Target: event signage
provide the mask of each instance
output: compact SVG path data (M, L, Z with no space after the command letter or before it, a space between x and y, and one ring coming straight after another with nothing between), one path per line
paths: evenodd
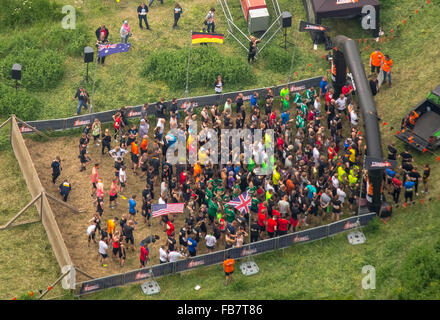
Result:
M375 158L367 156L365 162L365 168L368 170L383 170L389 168L395 168L397 163L395 160L388 160L377 158Z
M317 24L313 24L308 22L302 21L300 21L299 30L300 32L313 31L318 31L327 32L331 30L326 26Z

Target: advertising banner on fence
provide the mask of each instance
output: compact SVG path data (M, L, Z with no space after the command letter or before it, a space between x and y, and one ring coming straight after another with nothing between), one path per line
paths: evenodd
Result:
M32 126L41 131L48 130L65 130L84 126L89 123L93 122L96 117L103 123L113 122L112 116L117 110L108 110L110 111L105 111L67 118L60 119L44 120L28 121L27 123ZM188 98L178 99L177 103L180 108L190 101L194 101L194 107L201 107L207 105L219 104L224 103L229 97L234 101L235 97L240 93L243 93L244 97L244 101L248 101L254 92L258 93L260 97L264 97L267 90L267 88L257 88L259 89L254 89L232 92L219 95L210 95ZM322 77L316 77L287 84L291 93L294 93L312 87L318 87ZM127 106L127 118L135 118L140 116L142 105L136 106ZM273 87L270 87L273 91L274 96L279 96L281 89L286 85L284 84ZM155 103L148 103L147 114L150 115L154 115ZM20 125L20 129L22 133L31 132ZM165 105L169 107L171 105L171 101L166 101Z

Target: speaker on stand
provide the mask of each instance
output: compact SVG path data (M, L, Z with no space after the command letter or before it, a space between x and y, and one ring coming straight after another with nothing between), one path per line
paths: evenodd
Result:
M294 45L293 44L288 41L287 40L287 28L291 28L292 24L292 16L290 12L285 11L281 13L282 25L283 30L284 28L284 44L282 47L285 49L287 49L287 43Z
M22 75L21 70L22 70L22 66L19 64L13 64L12 69L11 75L12 77L16 82L16 92L18 92L18 81L21 80Z
M87 65L86 79L85 77L86 82L88 82L88 66L89 62L93 62L94 54L94 49L89 46L88 46L84 48L84 61Z

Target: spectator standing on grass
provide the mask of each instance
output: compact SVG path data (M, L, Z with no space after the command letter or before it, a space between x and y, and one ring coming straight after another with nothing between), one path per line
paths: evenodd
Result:
M384 77L383 83L384 85L387 81L387 77L388 78L390 87L392 86L391 75L391 71L393 64L393 60L388 56L390 55L385 55L383 62L382 69Z
M181 7L178 3L176 3L174 9L174 21L173 28L177 28L178 26L178 21L180 18L180 17L183 12L182 8Z
M128 39L131 35L131 29L129 25L127 20L124 20L123 24L121 27L120 31L121 39L121 43L125 43L126 44L128 43Z
M52 180L53 184L55 184L57 179L59 176L62 169L61 164L61 160L59 156L56 156L55 160L53 160L51 165L52 171Z
M88 105L87 104L89 101L89 96L87 92L84 87L79 87L77 90L77 91L73 100L78 99L78 105L76 115L80 115L82 107L83 107L87 110L88 109Z
M371 53L370 57L370 61L369 63L371 67L371 73L375 73L376 69L378 74L379 73L382 65L383 63L384 57L382 53L378 47L376 50Z
M101 36L104 36L104 39L107 40L108 40L109 31L108 30L105 26L104 24L97 28L97 30L95 32L97 40L99 41L101 38Z
M376 96L379 90L379 87L377 77L374 75L370 75L370 78L369 83L370 87L373 97Z
M217 94L222 94L222 90L223 90L224 83L221 76L219 74L215 83L214 82L215 92Z
M428 189L429 189L428 185L430 173L430 169L429 164L425 164L423 173L423 177L422 178L424 186L424 190L422 192L428 193Z
M225 285L227 285L233 280L232 275L234 271L234 268L235 260L231 258L229 254L226 256L226 260L224 260L223 265L224 270L226 278L225 281Z
M215 16L214 18L215 12L215 8L211 8L206 17L205 16L205 21L204 23L207 27L207 32L210 33L210 32L215 33Z
M58 188L60 193L63 197L63 201L66 202L67 202L68 196L71 190L71 185L66 178L63 182L64 183L60 184L59 188Z
M148 7L144 4L146 3L140 3L142 4L138 6L137 10L139 21L140 30L141 29L143 29L142 20L145 22L146 29L150 30L149 25L147 19Z
M322 97L326 95L328 87L328 83L327 78L328 77L324 76L320 83L320 96Z
M248 59L248 63L253 62L255 61L255 57L257 53L257 44L261 42L261 40L256 38L253 36L250 37L249 48Z
M103 33L101 33L100 37L96 43L95 46L99 49L100 46L102 45L106 45L108 44L108 40L105 38ZM98 65L100 62L103 66L105 61L106 56L102 56L104 57L98 57L97 59Z

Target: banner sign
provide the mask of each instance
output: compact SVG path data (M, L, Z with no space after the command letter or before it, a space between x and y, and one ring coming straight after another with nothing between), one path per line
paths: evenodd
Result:
M383 170L389 168L396 168L397 162L398 161L392 160L388 160L377 158L375 158L367 156L365 162L365 169L370 170Z
M311 23L303 21L300 21L299 30L299 32L314 31L316 31L329 32L330 30L327 26L316 24Z
M98 48L98 58L104 57L109 55L118 53L123 52L127 52L130 48L131 44L129 43L125 44L123 43L120 43L116 44L100 45Z
M54 130L56 131L76 128L82 124L92 123L96 117L102 123L114 122L112 116L119 110L109 110L106 111L59 119L28 121L26 122L40 131L49 130ZM226 93L219 95L215 94L195 97L178 99L178 106L180 107L190 101L194 101L195 106L200 107L208 105L219 104L224 103L229 98L234 99L239 93L243 93L245 101L249 100L253 93L256 92L262 97L266 93L268 88L259 88ZM313 78L292 82L287 84L291 92L295 92L312 87L318 87L322 78L321 76ZM127 106L127 112L128 118L135 118L140 116L142 105L136 106ZM284 88L285 84L282 84L274 87L270 87L273 91L274 96L279 96L282 89ZM155 103L148 103L147 115L155 115L154 108ZM29 131L19 124L20 130L24 133ZM165 103L166 107L171 105L171 101L166 101Z

